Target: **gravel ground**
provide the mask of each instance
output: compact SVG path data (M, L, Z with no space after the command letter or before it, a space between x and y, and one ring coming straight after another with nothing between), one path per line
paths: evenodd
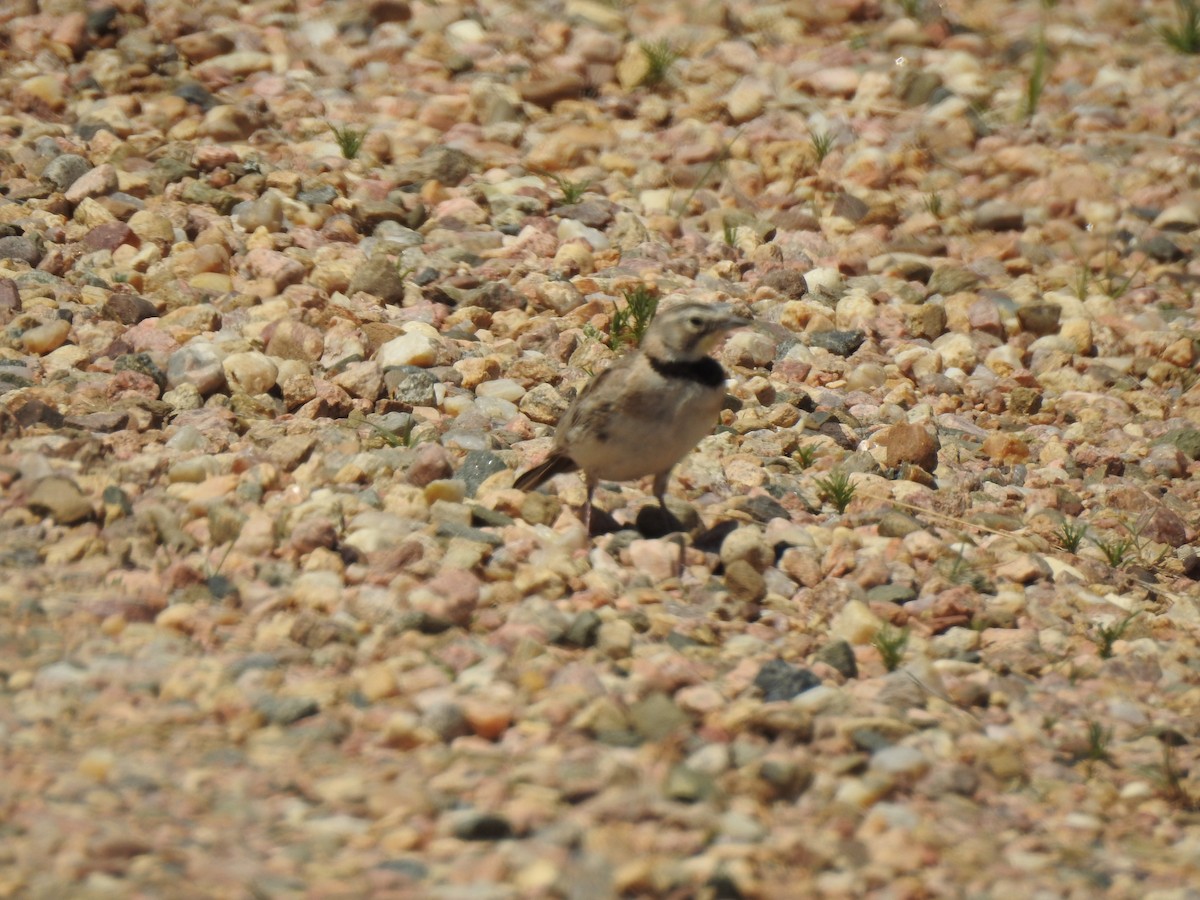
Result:
M0 897L24 898L976 898L1200 898L1200 390L1196 389L1200 328L1200 57L1175 52L1160 32L1184 9L1171 2L615 2L9 0L0 12ZM665 534L647 483L603 484L596 497L611 529L589 538L576 517L584 485L569 475L530 495L512 488L515 473L541 459L569 399L623 349L630 300L728 302L757 320L718 351L731 380L721 424L674 472L670 508L685 530Z

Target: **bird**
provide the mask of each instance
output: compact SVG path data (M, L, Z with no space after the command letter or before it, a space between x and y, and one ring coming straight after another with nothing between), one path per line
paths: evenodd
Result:
M727 332L754 324L752 320L732 314L727 305L687 302L663 310L650 321L638 349L620 358L596 377L578 394L557 425L553 448L547 460L521 473L513 482L516 489L533 490L555 475L581 470L586 484L586 502L581 515L586 532L590 533L593 494L600 480L629 481L652 475L654 495L665 512L665 495L673 467L713 429L724 403L726 372L709 353Z

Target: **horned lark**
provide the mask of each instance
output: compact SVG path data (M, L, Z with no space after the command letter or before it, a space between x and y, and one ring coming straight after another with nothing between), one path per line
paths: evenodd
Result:
M530 491L554 475L582 469L587 489L587 501L581 515L586 529L590 530L591 501L599 480L626 481L653 474L653 493L665 510L664 496L673 466L713 429L724 401L725 371L708 353L728 331L753 324L750 320L732 315L726 306L687 303L661 311L650 324L638 350L617 360L581 391L558 424L553 452L545 462L519 475L514 486Z

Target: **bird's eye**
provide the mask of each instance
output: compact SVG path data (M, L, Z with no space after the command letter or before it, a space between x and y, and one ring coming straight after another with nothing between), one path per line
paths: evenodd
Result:
M689 318L688 322L691 327L698 329L703 326L703 319L699 316L693 316Z

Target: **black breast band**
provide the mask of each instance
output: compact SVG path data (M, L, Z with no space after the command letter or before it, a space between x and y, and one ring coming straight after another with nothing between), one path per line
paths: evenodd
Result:
M651 356L647 358L652 368L663 377L691 381L707 387L718 387L724 383L726 375L720 364L710 356L690 361L664 361Z

